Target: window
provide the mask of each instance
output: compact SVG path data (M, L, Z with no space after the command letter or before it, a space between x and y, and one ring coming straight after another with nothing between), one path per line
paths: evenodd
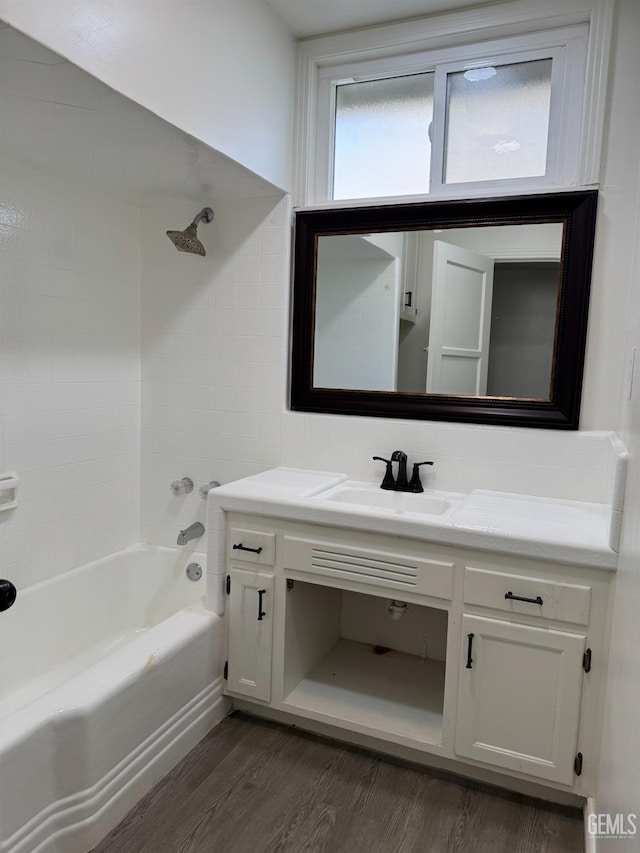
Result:
M447 111L444 150L444 182L450 183L536 177L546 175L551 98L552 58L546 58L493 67L488 66L449 73L447 77L446 106Z
M315 90L309 104L315 112L314 133L306 137L306 177L303 203L369 198L383 198L428 195L443 197L575 186L585 183L581 169L584 106L587 102L589 23L585 23L476 43L391 56L389 46L381 56L344 62L349 52L331 55L316 66Z
M336 87L333 175L333 199L428 193L431 149L430 137L433 115L433 96L434 74L431 72L362 82L342 83Z

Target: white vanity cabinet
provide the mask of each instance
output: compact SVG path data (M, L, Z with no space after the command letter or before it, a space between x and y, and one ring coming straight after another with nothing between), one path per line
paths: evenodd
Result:
M589 669L590 650L587 654L587 633L591 618L592 588L591 583L561 580L569 570L556 567L554 576L532 576L522 573L490 570L467 565L464 571L464 611L462 621L462 657L460 663L456 728L456 751L458 755L567 785L572 785L576 769L580 771L578 737L585 669ZM502 618L495 618L494 611L502 612Z
M456 732L456 751L458 755L565 784L572 784L576 756L582 682L582 667L586 637L581 635L466 614L463 618L463 657L460 670Z
M228 599L228 631L227 635L228 655L226 674L228 690L248 697L269 702L271 693L271 671L272 653L274 576L272 567L275 560L275 533L231 526L228 531L227 546L229 565L225 586Z
M271 695L271 671L272 653L274 576L264 572L231 566L227 577L228 599L228 650L227 681L229 691L268 702Z
M440 766L491 780L491 772L544 785L587 796L595 778L604 675L610 572L438 545L387 535L237 514L227 514L227 692L239 706L273 718L289 720L366 744L428 763L427 753L440 758ZM599 665L590 669L591 654Z

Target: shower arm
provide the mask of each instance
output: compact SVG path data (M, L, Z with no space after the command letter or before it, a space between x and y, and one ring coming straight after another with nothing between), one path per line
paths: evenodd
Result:
M214 217L214 213L211 207L205 207L194 219L191 224L191 226L198 226L199 222L203 220L208 223L212 221Z

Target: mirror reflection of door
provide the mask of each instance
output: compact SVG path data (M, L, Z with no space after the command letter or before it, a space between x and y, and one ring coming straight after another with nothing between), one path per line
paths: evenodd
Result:
M494 263L493 259L470 250L439 240L434 240L432 290L426 388L427 393L438 393L469 396L487 395L487 381L489 361L489 337L491 326Z
M399 347L397 389L404 392L549 400L552 379L561 267L560 258L562 226L553 224L525 225L414 232L418 243L415 268L415 315L409 324L400 313ZM493 289L490 283L489 269L493 267Z

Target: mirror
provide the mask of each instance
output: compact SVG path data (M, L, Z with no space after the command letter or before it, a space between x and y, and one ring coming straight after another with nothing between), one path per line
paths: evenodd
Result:
M597 195L590 192L297 212L296 221L291 386L291 405L294 410L577 429L578 424Z

